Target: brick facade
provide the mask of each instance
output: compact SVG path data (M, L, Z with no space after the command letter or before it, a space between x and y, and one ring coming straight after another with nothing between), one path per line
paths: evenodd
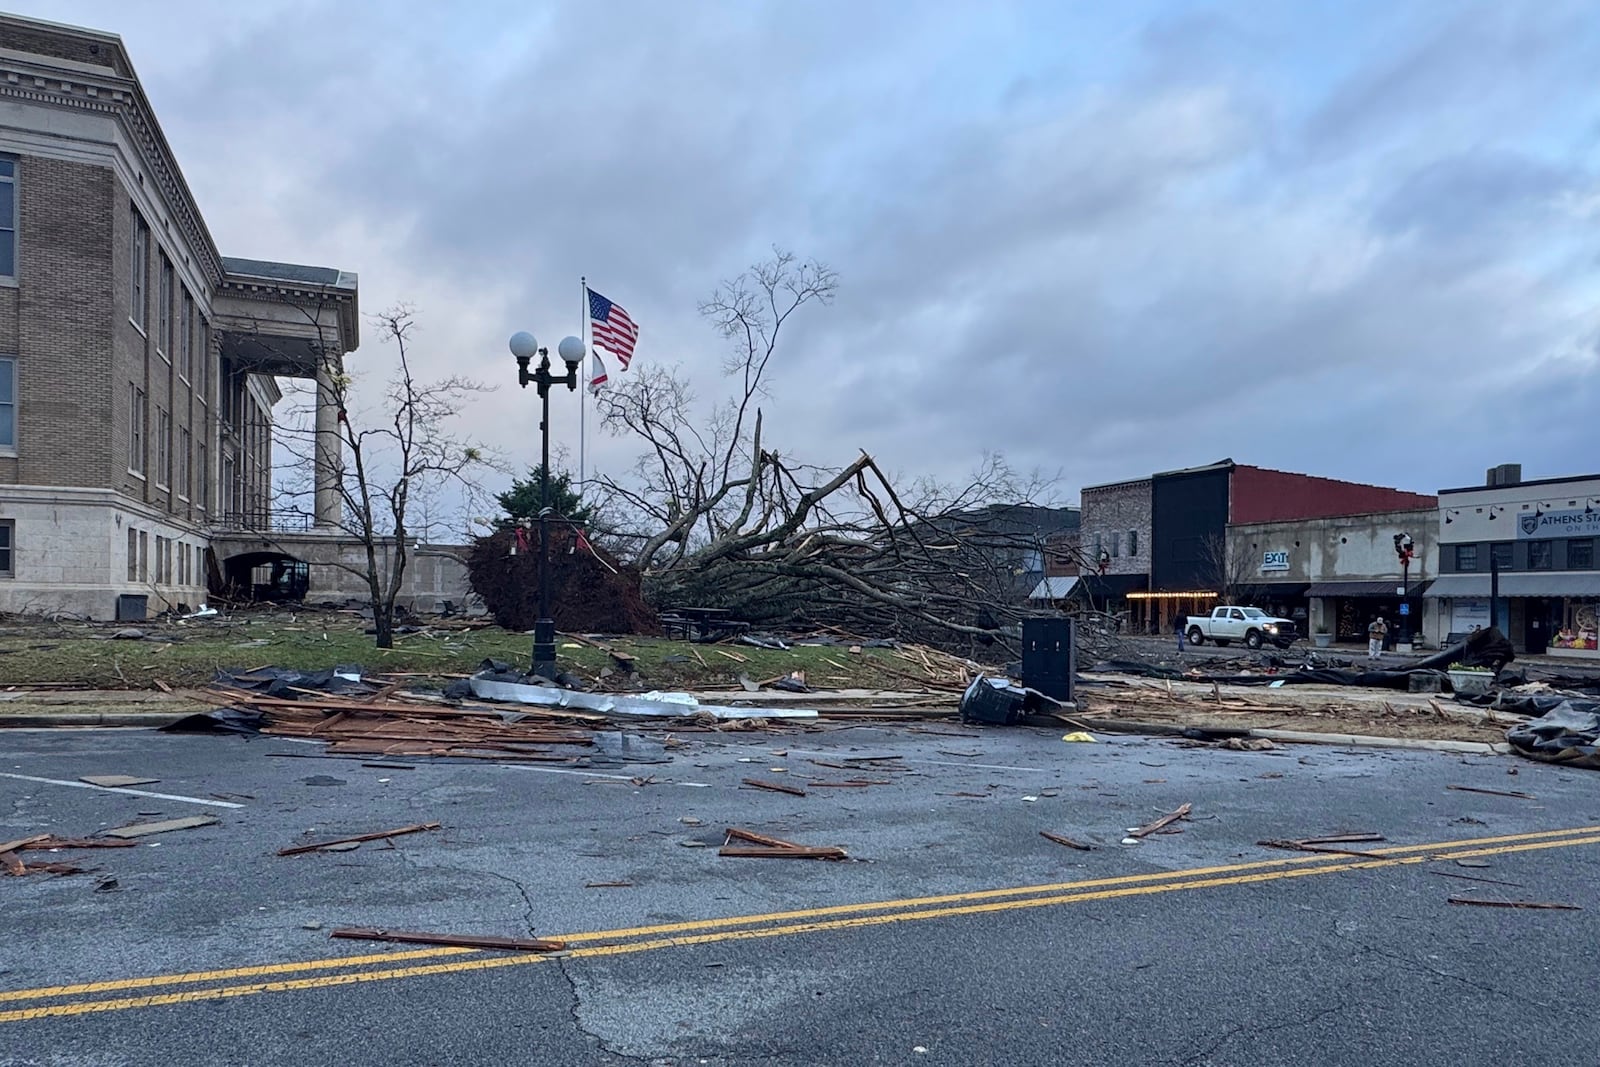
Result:
M1438 497L1378 486L1237 464L1232 470L1229 504L1229 523L1236 524L1315 519L1340 516L1436 508Z
M1092 563L1103 549L1111 557L1104 573L1118 575L1148 574L1150 570L1152 519L1152 490L1149 478L1084 488L1081 495L1082 511L1079 542L1083 556ZM1097 569L1084 568L1083 573L1096 573Z

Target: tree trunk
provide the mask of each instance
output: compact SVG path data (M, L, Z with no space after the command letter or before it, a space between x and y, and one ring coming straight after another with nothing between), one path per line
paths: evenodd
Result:
M375 646L381 649L393 648L394 615L392 606L380 604L374 604Z

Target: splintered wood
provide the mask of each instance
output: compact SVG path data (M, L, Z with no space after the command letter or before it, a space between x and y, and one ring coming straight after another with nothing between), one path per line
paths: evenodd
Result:
M383 929L354 927L334 929L329 935L333 938L388 941L389 942L443 945L461 947L536 952L557 952L566 950L566 942L549 939L526 939L492 936L393 931Z
M733 858L778 858L801 859L842 860L849 858L842 848L827 846L816 847L803 845L737 828L727 828L726 833L728 841L740 840L759 847L746 847L726 843L719 851L718 856Z
M1139 828L1129 831L1129 837L1136 839L1141 839L1153 834L1182 819L1187 819L1192 810L1192 803L1185 803L1177 809Z
M263 733L327 741L329 754L388 757L444 756L514 762L574 762L578 757L551 748L592 747L592 734L580 727L607 724L605 717L566 709L461 707L406 701L370 701L322 696L304 699L268 698L248 692L222 691L211 695L216 701L261 710L266 721Z
M278 856L289 856L327 849L331 846L360 843L379 840L386 840L393 837L421 832L437 830L441 827L438 821L407 826L392 830L368 833L284 848L278 851Z

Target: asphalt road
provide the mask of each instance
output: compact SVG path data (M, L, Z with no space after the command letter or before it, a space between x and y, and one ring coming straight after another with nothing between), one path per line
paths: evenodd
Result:
M138 730L0 731L0 839L46 832L79 836L133 821L210 813L219 824L146 838L135 848L76 853L101 869L88 875L0 877L0 1064L977 1064L1559 1064L1592 1063L1600 873L1600 777L1503 758L1302 747L1250 754L1127 737L1070 745L1052 731L942 727L794 734L688 734L682 747L609 737L589 769L417 763L411 771L317 757L320 747L283 740L167 736ZM566 939L558 957L329 940L336 925ZM851 862L718 858L728 825L850 850ZM1383 832L1370 857L1272 851L1256 841L1355 830ZM276 856L288 844L436 820L444 827L338 853ZM744 776L781 781L872 779L889 785L809 788L805 798L741 787ZM1192 802L1183 830L1123 846L1125 830ZM1520 910L1447 904L1450 895L1576 904L1582 911ZM141 794L60 784L113 772L160 779ZM1097 844L1079 853L1039 837L1043 829ZM1535 800L1448 789L1450 784L1529 793ZM816 765L863 756L900 757L843 769Z

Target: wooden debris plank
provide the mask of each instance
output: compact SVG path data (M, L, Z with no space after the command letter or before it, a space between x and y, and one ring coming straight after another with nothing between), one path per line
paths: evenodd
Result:
M1271 839L1264 839L1256 843L1261 846L1287 850L1344 855L1375 859L1387 858L1379 854L1341 848L1331 845L1318 845L1306 841Z
M730 858L775 858L841 860L848 858L844 850L838 848L797 846L788 848L777 848L724 846L718 852L718 856Z
M420 832L438 830L441 824L437 822L412 825L391 830L357 835L280 849L277 854L281 856L289 856L323 849L331 845L365 842Z
M146 836L178 830L194 828L217 824L220 820L214 816L202 815L149 823L135 824L114 828L103 831L105 835L118 838L129 838Z
M30 850L79 849L98 848L121 848L136 847L138 842L130 840L80 839L70 839L48 836L19 846L17 851Z
M725 832L727 838L741 840L773 848L785 848L789 849L805 847L799 844L737 828L727 828Z
M807 796L805 790L793 786L751 778L742 778L742 783L749 786L765 790L801 797Z
M1093 850L1094 846L1081 842L1069 837L1048 831L1040 831L1041 836L1056 843L1078 850L1085 851Z
M22 849L36 843L50 839L51 834L40 834L0 844L0 854Z
M1450 790L1531 800L1538 799L1534 795L1524 792L1492 789L1452 784L1445 787Z
M0 852L0 865L4 866L8 875L15 876L25 875L28 869L14 851Z
M1353 832L1350 833L1295 839L1299 843L1309 845L1317 845L1364 842L1386 842L1384 835L1374 832Z
M1177 809L1131 832L1129 836L1135 838L1143 838L1162 829L1179 820L1187 818L1192 810L1192 804L1187 802Z
M1464 897L1447 897L1449 904L1526 909L1549 910L1583 910L1581 906L1570 904L1553 902L1493 900Z
M431 944L473 948L541 952L565 951L566 943L558 940L542 939L526 939L492 936L396 931L373 928L337 928L330 933L331 938L374 940L402 943Z
M718 648L712 648L711 651L717 654L740 663L748 663L748 658L737 653Z

